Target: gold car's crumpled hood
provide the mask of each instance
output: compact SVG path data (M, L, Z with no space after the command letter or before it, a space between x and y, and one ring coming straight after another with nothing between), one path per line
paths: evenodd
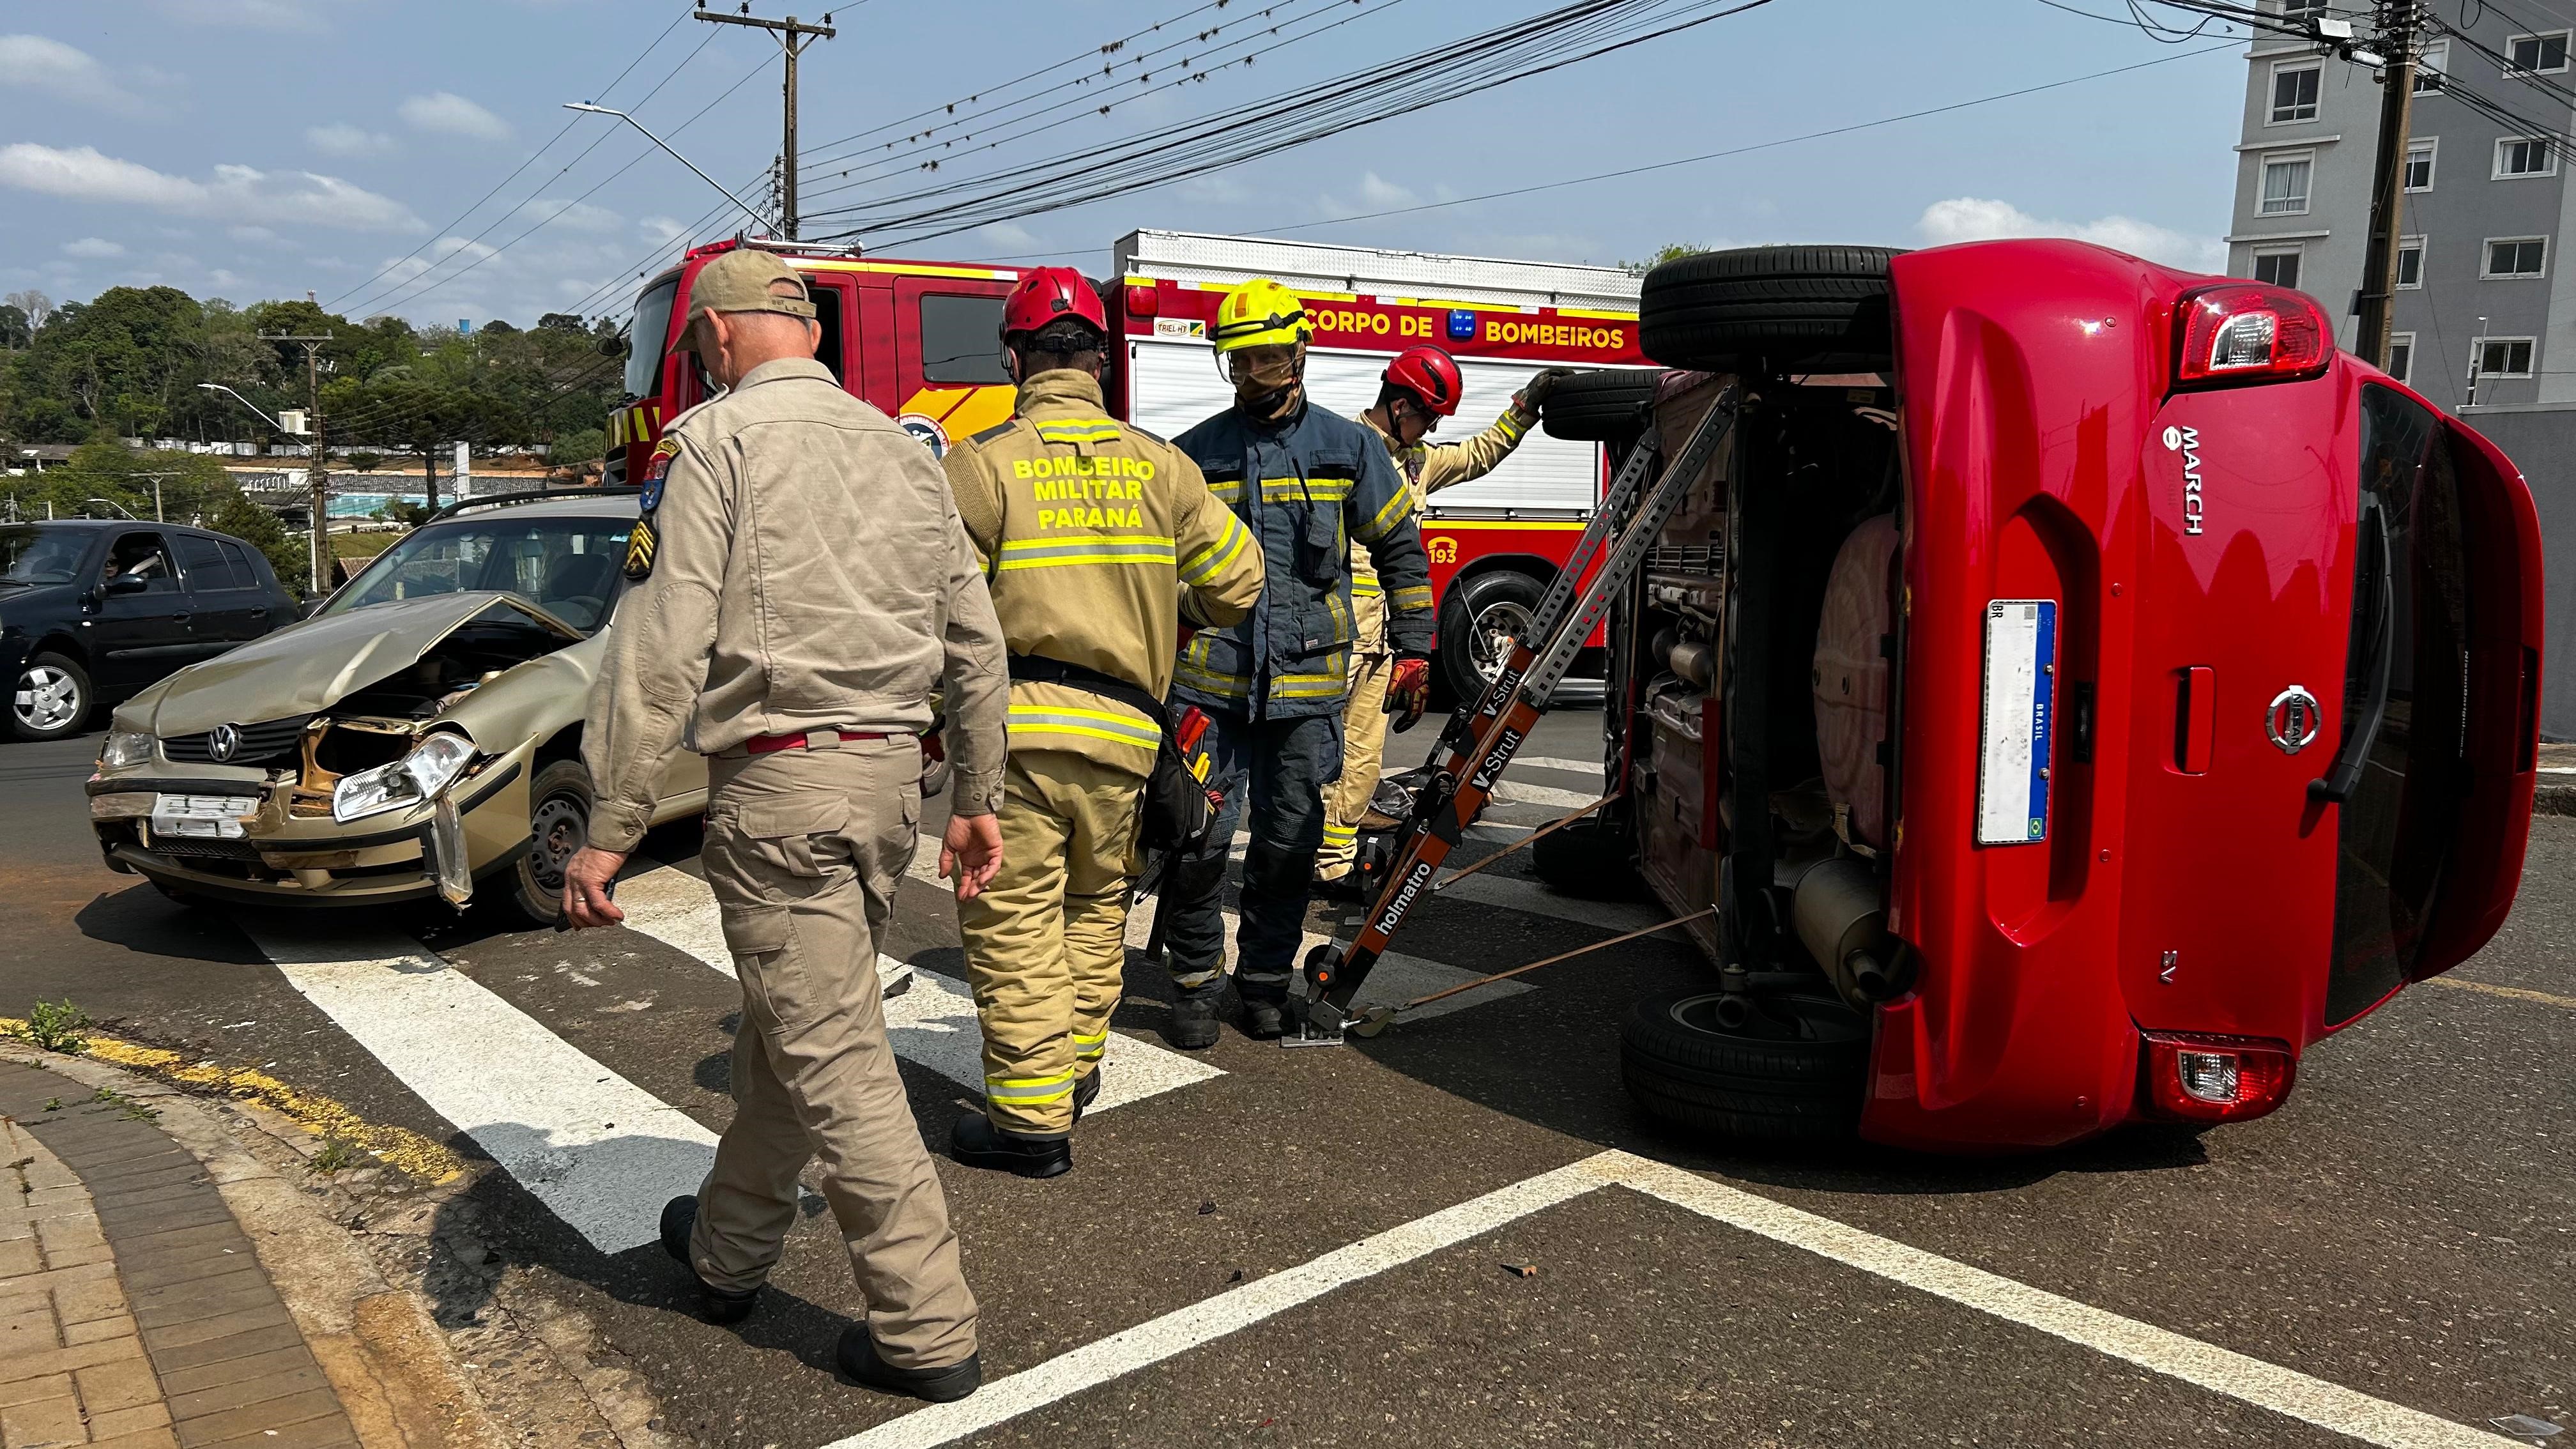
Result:
M514 607L545 626L566 632L568 643L580 636L516 596L500 591L466 591L377 604L344 613L320 615L272 633L172 675L134 703L149 709L139 723L161 737L189 734L225 723L247 724L317 713L352 693L412 665L458 627L499 603Z

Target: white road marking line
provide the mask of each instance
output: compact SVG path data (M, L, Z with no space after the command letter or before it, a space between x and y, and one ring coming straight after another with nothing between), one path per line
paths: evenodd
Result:
M1603 763L1597 760L1588 762L1553 757L1516 756L1507 770L1527 767L1596 778L1604 773Z
M1130 1328L989 1384L968 1399L920 1410L832 1444L826 1449L919 1449L949 1443L1170 1358L1270 1318L1343 1287L1468 1240L1609 1184L1578 1162L1391 1229L1312 1260Z
M2194 1385L2386 1449L2485 1449L2516 1442L2072 1300L1660 1163L1612 1150L1578 1165L1621 1184L1697 1214Z
M889 1036L898 1054L980 1092L983 1086L982 1043L971 991L965 982L925 969L916 969L914 987L884 1004ZM1196 1058L1112 1030L1108 1039L1100 1097L1085 1111L1088 1116L1226 1074Z
M881 953L877 961L881 978L889 985L909 974L915 981L909 990L884 1002L889 1040L897 1054L980 1093L983 1088L980 1032L968 984ZM664 864L621 878L616 901L629 914L625 925L672 946L732 978L736 973L721 934L719 907L704 880ZM1113 1031L1104 1062L1117 1069L1104 1078L1101 1096L1086 1112L1098 1113L1225 1073L1196 1059ZM924 857L929 856L928 877L937 882L935 850L916 851L912 876L922 878Z
M2547 1005L2567 1009L2576 1009L2576 998L2529 989L2512 987L2436 974L2420 983L2484 994L2501 998Z
M242 911L234 919L295 987L430 1108L471 1137L518 1182L602 1252L615 1253L658 1240L658 1214L668 1198L696 1190L713 1160L714 1133L580 1051L520 1010L413 941L391 931L288 925Z
M970 1399L917 1411L829 1445L825 1449L924 1449L947 1444L1195 1349L1335 1290L1476 1237L1604 1186L1622 1186L1710 1219L2271 1412L2386 1449L2490 1449L2516 1442L2041 1290L1676 1168L1612 1149L1393 1228L1309 1262L1147 1321L987 1385Z
M1538 805L1570 810L1593 804L1599 799L1599 794L1573 791L1524 783L1507 776L1497 784L1493 798L1502 805Z

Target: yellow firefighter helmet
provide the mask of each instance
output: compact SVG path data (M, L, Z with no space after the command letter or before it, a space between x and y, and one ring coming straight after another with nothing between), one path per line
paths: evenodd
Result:
M1314 335L1314 325L1297 297L1277 281L1258 277L1236 288L1222 301L1211 337L1219 355L1254 346L1287 346L1304 344Z

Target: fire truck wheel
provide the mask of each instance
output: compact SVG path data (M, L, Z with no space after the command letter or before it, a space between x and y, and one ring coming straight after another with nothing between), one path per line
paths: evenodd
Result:
M1542 427L1550 436L1571 441L1624 443L1641 435L1648 424L1659 373L1653 369L1597 369L1562 378L1546 395L1542 408Z
M1621 1025L1622 1080L1647 1113L1679 1125L1746 1141L1782 1143L1842 1141L1855 1135L1862 1106L1870 1042L1868 1021L1825 993L1760 996L1748 1021L1732 1029L1721 1022L1716 990L1651 996L1632 1007Z
M1853 246L1777 246L1710 252L1679 258L1656 267L1643 280L1640 305L1641 350L1665 366L1721 372L1776 371L1873 371L1889 367L1893 350L1888 269L1897 249Z
M1452 589L1441 610L1438 631L1439 654L1455 697L1465 700L1476 700L1507 659L1515 641L1528 634L1545 591L1539 581L1512 569L1496 569L1467 578Z
M1542 881L1560 894L1595 900L1634 900L1646 895L1644 881L1637 868L1634 839L1623 825L1588 819L1564 827L1538 840L1531 848L1532 868Z

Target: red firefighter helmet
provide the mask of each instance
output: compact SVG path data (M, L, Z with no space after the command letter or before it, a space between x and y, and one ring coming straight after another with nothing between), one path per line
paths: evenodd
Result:
M1394 358L1381 377L1385 386L1408 392L1431 412L1443 418L1455 415L1460 404L1464 384L1458 364L1444 349L1426 344L1409 347Z
M1077 269L1067 267L1039 267L1027 272L1006 299L1001 333L1006 340L1016 334L1033 333L1057 321L1068 318L1081 319L1104 338L1109 334L1108 318L1098 294Z

